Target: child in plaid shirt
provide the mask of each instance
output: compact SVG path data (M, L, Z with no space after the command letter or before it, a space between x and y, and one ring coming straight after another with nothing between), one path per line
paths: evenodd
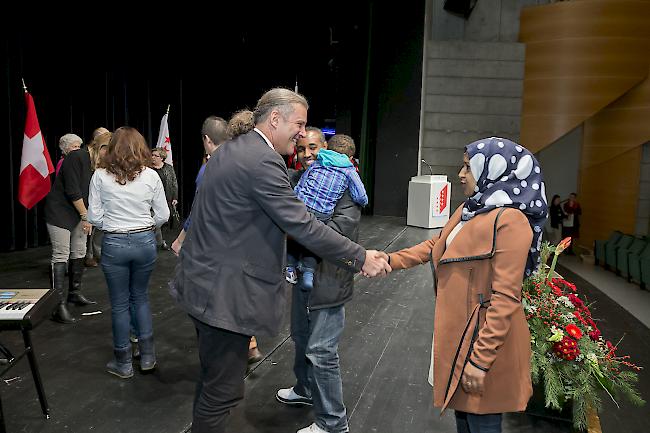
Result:
M294 190L297 197L305 203L309 211L315 215L322 222L328 221L332 216L336 205L347 189L353 201L362 207L368 204L368 198L363 184L351 159L356 151L353 139L347 135L339 134L332 137L328 143L328 149L321 149L318 153L317 160L304 172ZM310 290L313 286L314 274L318 259L307 249L299 248L294 241L289 247L287 273L287 279L293 283L297 282L295 275L295 268L299 259L301 263L302 281L304 288Z

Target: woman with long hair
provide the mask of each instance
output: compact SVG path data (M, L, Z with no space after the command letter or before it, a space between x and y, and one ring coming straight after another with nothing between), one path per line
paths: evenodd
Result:
M93 140L87 145L91 161L91 167L93 171L98 167L101 160L106 154L110 140L112 136L111 132L101 126L93 132ZM90 267L96 267L101 256L101 245L103 237L103 231L93 227L87 241L87 247L85 261L85 266Z
M434 407L455 409L458 432L500 432L502 412L524 411L532 392L530 369L530 336L521 302L522 280L536 269L539 259L542 229L547 217L547 204L543 179L539 164L530 152L518 144L503 138L492 137L467 144L459 177L466 200L454 213L439 235L412 247L390 254L389 262L393 269L404 269L431 261L436 293L433 356Z
M155 369L156 361L153 339L152 317L148 297L148 284L157 256L155 228L161 226L170 217L162 181L156 172L151 168L151 152L142 136L135 128L121 127L115 131L110 141L107 153L101 161L91 180L89 200L88 220L96 227L104 231L101 266L107 282L112 309L112 323L114 358L107 365L108 372L122 378L133 377L132 355L129 334L132 313L138 331L140 354L140 369L144 371Z

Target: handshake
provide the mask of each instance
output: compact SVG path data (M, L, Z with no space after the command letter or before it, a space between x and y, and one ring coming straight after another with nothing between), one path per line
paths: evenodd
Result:
M389 259L388 254L382 251L372 250L366 250L366 254L364 264L361 271L362 275L369 277L384 276L391 272L392 269L388 262Z

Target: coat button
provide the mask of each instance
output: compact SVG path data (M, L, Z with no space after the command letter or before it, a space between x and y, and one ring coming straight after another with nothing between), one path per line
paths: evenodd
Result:
M349 266L352 266L353 262L350 260L348 260L347 263Z

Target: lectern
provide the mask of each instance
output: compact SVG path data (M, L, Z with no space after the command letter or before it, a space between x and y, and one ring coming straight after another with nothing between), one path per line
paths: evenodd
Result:
M440 228L444 226L449 219L450 211L451 183L447 181L447 176L443 175L424 175L412 177L409 183L408 200L407 225L425 228Z

